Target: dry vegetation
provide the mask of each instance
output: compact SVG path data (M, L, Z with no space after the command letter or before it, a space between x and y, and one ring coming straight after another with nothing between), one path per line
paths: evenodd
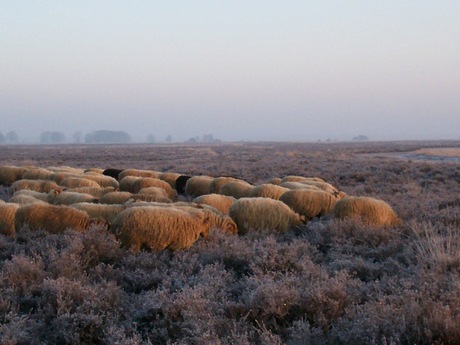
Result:
M67 231L63 236L20 229L14 239L0 235L0 343L5 344L354 344L460 344L460 163L450 161L428 161L398 158L396 153L405 153L425 148L460 147L460 142L405 142L398 143L301 144L249 143L185 146L163 145L141 146L1 146L0 165L19 165L132 168L172 171L193 175L234 176L256 184L277 176L291 175L319 176L351 195L364 195L383 199L395 209L405 224L389 229L375 229L348 221L324 219L312 221L297 231L252 233L243 236L230 236L215 232L185 252L142 252L134 254L122 248L112 235L96 227L84 233ZM0 198L7 201L11 194L10 188L0 187Z

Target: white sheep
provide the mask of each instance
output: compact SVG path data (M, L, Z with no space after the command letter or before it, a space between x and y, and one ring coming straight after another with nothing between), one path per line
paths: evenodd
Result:
M221 187L226 184L230 182L246 182L242 180L232 177L216 177L211 181L210 188L210 193L206 193L209 194L220 194L221 192Z
M60 186L63 187L68 188L89 187L99 187L100 189L100 185L96 182L92 180L86 178L82 177L67 177L63 180L61 181Z
M245 234L251 230L259 231L266 230L273 230L281 232L285 232L289 227L298 227L305 223L305 217L298 214L291 210L287 205L280 201L269 198L242 198L237 200L230 210L229 215L234 220L238 227L238 234Z
M174 189L176 189L176 182L177 178L181 176L181 174L172 172L164 172L160 174L158 178L166 182Z
M128 176L143 177L160 178L161 172L150 170L129 169L128 169L126 169L120 172L118 180L121 181L124 177Z
M102 204L123 204L127 201L131 199L132 199L133 194L129 192L115 191L114 192L110 192L104 195L99 199L99 203Z
M108 224L112 224L114 220L119 213L126 209L126 205L110 204L99 204L83 202L81 203L76 203L69 206L85 212L93 219L98 219L100 218L105 220Z
M97 198L101 198L104 195L115 191L115 187L102 187L98 186L96 187L79 187L66 189L66 191L70 192L74 192L90 194Z
M90 194L64 191L60 193L56 193L52 190L48 195L47 200L49 204L58 205L72 205L72 204L84 202L97 203L99 199Z
M26 180L22 179L17 181L12 184L12 187L13 193L19 191L17 190L27 189L36 191L41 192L45 192L47 193L52 190L62 190L62 187L61 187L54 182L53 181L43 180Z
M249 194L253 186L250 184L246 182L242 181L237 181L239 182L230 182L225 184L221 187L220 194L234 197L234 198L238 199L246 197L249 197Z
M31 168L26 171L22 177L22 179L39 180L44 180L49 178L53 173L53 172L47 169L38 167L36 168Z
M193 176L189 179L187 181L185 187L185 195L197 197L203 195L212 193L210 191L210 187L212 180L213 182L213 177L202 175L198 176Z
M284 188L284 187L272 184L260 184L262 185L253 186L249 192L248 197L264 197L271 198L277 200L279 199L281 195L289 190L288 188Z
M17 181L22 179L24 174L27 170L28 169L24 167L10 166L0 166L0 184L10 185Z
M38 199L30 195L20 194L15 194L10 198L9 202L11 203L15 203L21 205L39 203L46 203L45 201Z

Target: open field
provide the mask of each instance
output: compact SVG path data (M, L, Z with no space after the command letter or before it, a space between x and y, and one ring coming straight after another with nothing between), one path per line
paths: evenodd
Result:
M215 232L185 252L143 252L133 254L120 247L114 236L95 227L82 235L71 231L63 235L53 235L21 229L14 240L0 234L0 343L5 344L361 344L460 344L460 161L423 159L427 156L457 158L460 151L460 141L432 142L297 143L240 143L205 145L128 145L0 146L0 165L21 165L148 169L177 172L191 175L236 176L256 185L284 175L318 176L350 195L363 195L382 199L391 205L403 221L402 226L381 230L359 224L327 218L312 220L302 228L282 234L269 231L238 236L230 236ZM0 199L9 200L10 188L0 187Z

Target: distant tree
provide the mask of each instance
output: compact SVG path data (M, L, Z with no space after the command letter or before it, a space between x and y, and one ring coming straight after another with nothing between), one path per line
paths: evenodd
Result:
M354 137L353 136L352 141L367 141L370 139L367 136L363 135L359 135Z
M85 143L100 144L109 144L118 143L125 144L131 142L131 137L126 132L122 131L98 130L89 133L85 135Z
M82 139L82 133L79 131L75 132L72 136L73 141L78 144L81 143Z
M5 138L3 134L0 132L0 144L5 142Z
M40 138L40 143L43 144L60 144L65 142L65 136L62 132L52 131L45 131L41 133Z
M169 133L165 139L165 140L167 143L171 143L172 141L172 137Z
M194 144L199 142L199 137L192 137L185 141L185 143Z
M153 134L149 134L147 137L147 143L154 143L156 142L155 138Z
M11 143L17 143L19 142L19 138L16 132L15 131L11 131L7 133L6 132L5 138L6 142Z

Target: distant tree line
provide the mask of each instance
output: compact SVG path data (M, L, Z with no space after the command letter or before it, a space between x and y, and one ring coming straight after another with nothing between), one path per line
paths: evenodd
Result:
M15 144L19 143L19 138L16 132L12 131L8 131L4 136L1 131L0 134L0 144L8 143L11 144Z

